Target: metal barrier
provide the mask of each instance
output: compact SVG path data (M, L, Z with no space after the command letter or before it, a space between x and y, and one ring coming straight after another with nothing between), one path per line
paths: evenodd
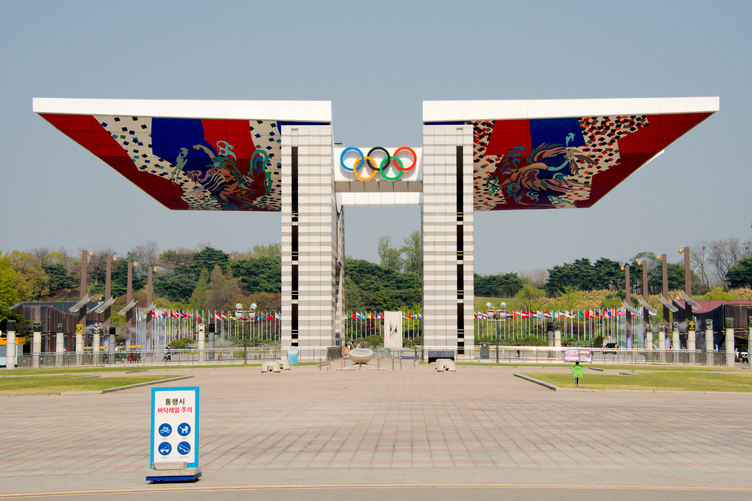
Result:
M96 366L102 367L224 365L260 364L264 361L282 359L282 349L244 349L240 347L228 348L206 349L201 353L196 349L144 351L116 351L113 355L105 351L100 352ZM726 366L725 351L706 352L702 350L664 350L585 348L592 350L592 363L636 365L648 364L665 365L707 365L709 358L713 366ZM519 346L498 346L498 359L501 364L520 363L563 363L563 353L567 348ZM38 355L40 368L95 366L95 357L89 350L81 354L67 352L61 355L51 352L45 352ZM380 365L382 360L413 360L416 356L421 359L422 347L394 350L374 348L374 357ZM326 348L299 348L298 363L318 363L334 361ZM496 347L492 345L488 359L480 359L481 350L466 349L464 353L455 355L456 362L487 363L495 362L497 356ZM32 354L19 355L18 368L32 368Z

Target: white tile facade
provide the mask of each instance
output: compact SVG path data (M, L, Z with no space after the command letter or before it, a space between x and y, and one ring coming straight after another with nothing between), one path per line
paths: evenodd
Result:
M283 126L282 135L282 334L281 344L283 351L292 346L299 346L307 357L326 357L326 348L335 345L335 330L341 327L344 299L342 274L344 250L342 226L345 217L337 211L334 188L331 126ZM297 176L294 175L294 157L297 153ZM297 212L294 211L294 199L297 195ZM294 281L297 268L297 287ZM297 183L297 193L293 188ZM297 230L297 242L294 236Z
M423 184L422 207L423 267L423 336L425 350L454 350L459 360L471 356L474 347L473 232L473 156L472 127L467 125L425 125L423 136ZM461 147L462 179L461 195L458 191L458 147ZM462 213L458 212L458 196L462 202ZM462 246L458 245L458 238L461 233ZM462 265L462 276L458 277L460 270L458 265Z

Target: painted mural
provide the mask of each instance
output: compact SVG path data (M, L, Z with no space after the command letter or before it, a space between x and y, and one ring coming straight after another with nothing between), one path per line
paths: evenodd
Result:
M281 177L280 152L281 148L278 124L273 121L244 121L105 116L95 116L97 121L123 149L132 160L137 170L167 180L182 191L181 198L190 210L266 210L277 211L281 209L280 187Z
M474 130L474 211L521 209L570 208L590 206L669 144L707 117L708 113L696 114L577 117L545 119L497 120L482 120L466 122Z
M90 116L43 114L44 118L103 160L170 209L194 210L281 211L281 127L295 123L269 120L190 119L105 115Z

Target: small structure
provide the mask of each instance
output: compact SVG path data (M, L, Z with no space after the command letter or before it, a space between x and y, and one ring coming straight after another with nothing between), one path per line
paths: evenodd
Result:
M269 372L280 373L280 362L275 360L273 361L266 361L262 362L261 371L263 373Z
M373 358L374 354L372 350L364 348L356 348L349 351L349 359L355 364L366 364Z
M456 365L454 360L448 359L437 359L436 362L436 368L437 372L456 372Z

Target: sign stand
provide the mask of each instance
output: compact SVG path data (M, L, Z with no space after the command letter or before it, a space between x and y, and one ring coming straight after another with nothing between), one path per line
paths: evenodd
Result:
M145 479L150 482L196 482L202 475L198 464L199 426L199 387L174 387L172 388L152 388L151 414L150 467Z

